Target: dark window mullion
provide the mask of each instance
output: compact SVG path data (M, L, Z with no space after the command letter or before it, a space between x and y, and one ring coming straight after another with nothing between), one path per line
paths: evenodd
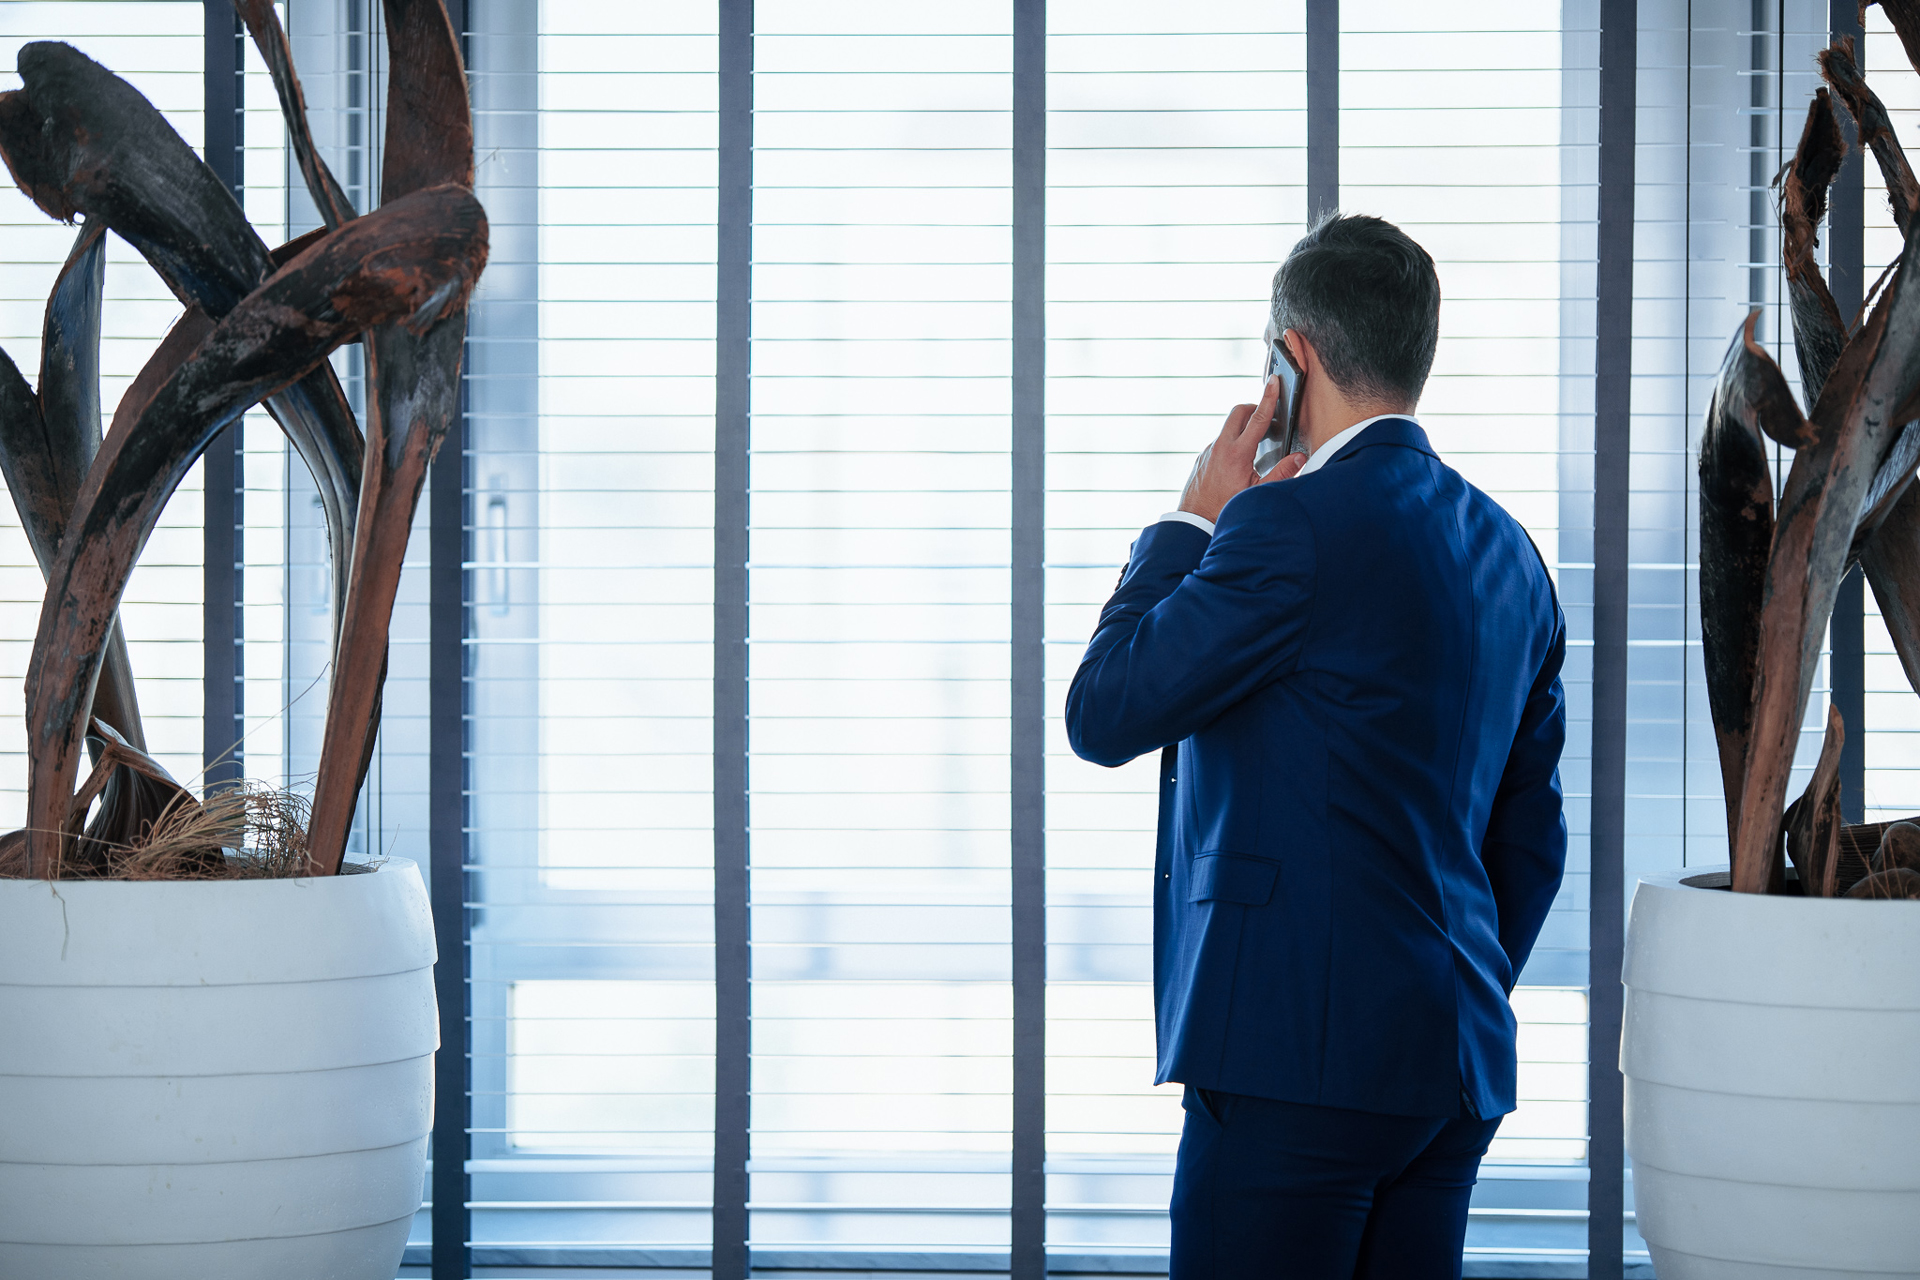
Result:
M747 573L749 510L749 387L752 279L753 0L720 0L718 48L716 351L714 487L713 786L715 1061L711 1280L747 1280L748 1177L750 1105L751 987L747 765Z
M1045 1280L1046 1017L1046 807L1044 622L1045 606L1045 505L1046 15L1045 0L1015 0L1013 44L1011 410L1011 717L1010 770L1011 952L1014 1042L1011 1153L1011 1280Z
M1588 1280L1621 1280L1623 1273L1624 1174L1623 1085L1618 1063L1623 994L1620 978L1624 929L1624 840L1627 684L1629 513L1637 69L1637 0L1604 0L1601 7L1594 451L1594 587L1592 799L1590 851L1590 926Z
M1306 0L1307 184L1307 211L1309 221L1338 208L1340 196L1339 163L1339 116L1340 32L1339 0Z
M468 1164L472 1149L472 1005L466 797L468 790L465 563L472 557L467 528L469 380L471 345L463 365L461 407L429 469L429 772L428 827L429 881L437 951L435 978L441 1045L436 1057L431 1180L431 1280L465 1280L472 1275L471 1186ZM462 42L463 63L471 58L467 0L447 0L448 14Z
M237 782L243 775L242 639L243 635L241 548L238 527L243 523L243 422L236 422L222 431L205 451L203 467L203 744L204 786ZM241 56L244 30L229 0L204 0L204 160L244 205Z

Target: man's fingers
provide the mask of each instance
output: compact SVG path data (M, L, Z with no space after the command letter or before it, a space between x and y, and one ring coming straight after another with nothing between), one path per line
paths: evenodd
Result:
M1241 440L1255 446L1265 435L1277 411L1280 383L1278 375L1268 379L1260 402L1243 425Z
M1255 405L1241 404L1233 407L1226 417L1217 442L1230 444L1238 440L1241 436L1247 422L1257 409Z
M1296 452L1287 456L1274 465L1262 479L1260 483L1290 479L1297 475L1305 465L1308 459L1308 454Z

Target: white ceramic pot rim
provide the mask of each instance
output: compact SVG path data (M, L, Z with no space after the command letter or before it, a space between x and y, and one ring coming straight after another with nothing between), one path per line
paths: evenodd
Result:
M1726 864L1710 864L1703 866L1694 866L1666 872L1646 873L1637 877L1640 882L1661 888L1682 889L1699 889L1730 892L1731 879L1730 866ZM1894 905L1905 900L1861 899L1812 899L1794 895L1777 896L1767 895L1740 895L1747 898L1762 898L1767 901L1782 902L1846 904L1848 910L1857 905L1881 906Z
M419 867L412 860L390 857L367 873L313 878L203 881L60 881L0 879L0 985L96 987L245 985L320 981L401 974L431 966L435 958L431 914Z
M1729 1003L1834 1010L1920 1011L1920 902L1809 898L1735 893L1714 886L1724 881L1726 866L1691 867L1642 876L1636 887L1621 980L1634 991Z

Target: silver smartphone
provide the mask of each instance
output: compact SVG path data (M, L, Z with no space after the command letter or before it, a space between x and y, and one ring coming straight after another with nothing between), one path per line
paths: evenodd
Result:
M1307 452L1299 436L1299 419L1304 382L1304 373L1295 363L1280 336L1274 335L1269 325L1266 366L1262 381L1263 391L1266 382L1277 375L1281 380L1279 406L1256 455L1255 471L1264 476L1283 458L1295 452Z

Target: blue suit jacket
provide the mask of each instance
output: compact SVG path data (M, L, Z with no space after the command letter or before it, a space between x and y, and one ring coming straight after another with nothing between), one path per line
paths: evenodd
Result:
M1228 503L1211 538L1195 526L1163 521L1142 533L1069 691L1065 721L1076 753L1110 767L1170 745L1155 882L1155 970L1159 1080L1312 1104L1402 1115L1495 1117L1515 1108L1515 1021L1506 998L1544 921L1562 876L1566 839L1557 766L1564 739L1564 622L1542 559L1517 521L1439 460L1415 422L1394 418L1371 425L1316 473L1247 490Z

